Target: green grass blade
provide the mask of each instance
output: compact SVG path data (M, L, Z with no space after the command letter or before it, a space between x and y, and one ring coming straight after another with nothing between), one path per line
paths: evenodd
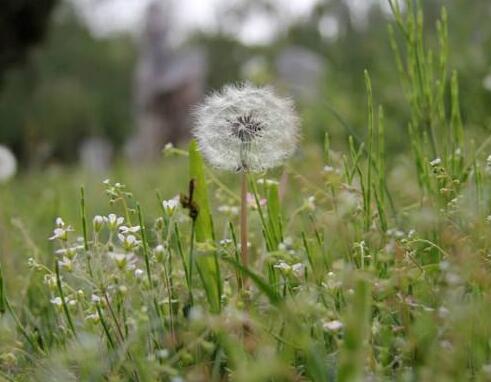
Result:
M201 155L198 149L197 143L193 140L189 146L189 177L195 181L193 200L198 207L198 215L196 219L195 234L197 243L213 242L213 235L210 209L209 204L208 191L205 174L205 166ZM196 255L196 262L203 283L207 292L209 302L214 312L220 311L220 285L218 264L215 259L216 253L212 256Z

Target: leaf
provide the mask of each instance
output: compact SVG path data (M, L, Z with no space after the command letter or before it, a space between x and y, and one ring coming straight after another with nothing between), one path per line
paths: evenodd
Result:
M282 240L281 225L281 214L278 185L274 183L267 185L267 199L268 217L269 229L274 239L274 249L276 249Z
M194 180L194 185L193 202L198 206L198 213L195 223L195 237L197 243L202 243L213 242L213 235L207 185L206 182L204 162L198 148L196 141L192 140L189 146L189 172L190 178ZM214 312L218 312L220 309L221 283L218 264L216 260L216 254L214 251L213 256L206 256L200 255L196 256L196 262L199 273L207 293L208 300Z
M278 305L281 300L281 296L259 275L255 273L248 268L246 268L240 264L237 260L230 258L225 257L222 259L236 268L242 273L252 280L259 290L263 292L268 298L273 305Z

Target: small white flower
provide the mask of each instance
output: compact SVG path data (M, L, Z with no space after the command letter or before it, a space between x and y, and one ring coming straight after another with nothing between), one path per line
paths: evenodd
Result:
M55 220L55 224L58 228L62 228L66 225L65 224L62 218L61 217L57 217Z
M95 324L99 322L100 318L98 313L96 312L91 314L90 314L85 317L85 320L93 324Z
M46 274L44 277L44 282L50 289L54 290L57 286L57 281L55 276L50 274Z
M4 145L0 145L0 183L4 183L10 179L14 176L17 170L17 161L13 153Z
M154 248L154 252L156 256L161 258L165 253L165 248L161 243Z
M230 239L222 239L224 240L220 240L219 244L224 247L232 244L233 241Z
M157 359L165 359L169 357L169 350L165 349L161 349L156 352Z
M296 277L301 278L303 278L305 273L305 265L302 263L296 263L291 266L291 268Z
M137 226L128 227L126 226L120 226L119 229L120 233L125 234L136 233L140 232L141 228L139 225Z
M55 251L55 255L56 254L60 256L65 256L70 259L72 259L76 256L77 252L78 252L84 249L84 246L82 245L75 245L75 246L64 248L59 249Z
M56 306L61 306L63 302L61 298L60 297L56 297L50 300L51 304L55 305Z
M433 167L440 165L442 162L441 158L436 158L430 162L430 165Z
M118 268L123 269L126 265L129 259L129 257L127 254L123 253L110 252L109 254L108 252L108 256L115 261L118 267Z
M298 120L291 100L278 97L270 88L261 88L246 84L239 86L225 86L222 91L211 94L196 110L194 114L195 120L194 134L204 156L212 166L222 169L236 171L261 171L281 165L284 160L292 155L295 150L298 137Z
M100 231L105 221L103 217L99 215L96 215L93 219L93 226L95 231L98 232Z
M326 173L330 173L334 172L334 167L327 165L325 167L324 165L323 171Z
M179 201L177 197L169 200L164 200L162 203L165 213L170 217L172 217L175 211L178 207L179 205Z
M55 239L66 241L67 239L67 232L65 229L61 228L55 228L53 232L53 235L48 239L51 240L57 240Z
M310 196L306 199L305 204L306 206L309 210L314 211L316 207L315 204L315 196Z
M103 218L105 222L109 227L111 230L115 230L116 229L121 225L123 224L124 220L124 218L123 217L119 217L116 215L111 213L106 217Z
M328 331L335 332L336 332L342 329L344 325L343 324L343 323L337 320L332 320L334 321L330 321L323 324L323 328Z
M72 260L66 257L63 257L62 259L58 261L59 266L64 269L68 272L72 272L73 270L73 264Z
M142 269L138 268L136 270L135 268L134 274L137 279L141 279L144 275L144 271Z
M280 261L280 262L274 265L273 267L282 271L289 272L291 270L291 266L285 262L284 261Z
M127 251L132 251L137 247L140 245L141 241L137 239L134 235L130 234L128 235L118 234L118 237L122 244L124 249Z
M97 304L101 302L101 298L97 295L96 294L92 294L91 297L91 302L95 304Z

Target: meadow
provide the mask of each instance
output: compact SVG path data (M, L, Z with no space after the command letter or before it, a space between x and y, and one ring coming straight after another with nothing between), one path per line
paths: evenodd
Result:
M448 61L448 21L444 9L437 24L438 42L430 49L423 33L423 15L417 7L402 13L392 1L394 20L389 36L394 53L394 68L400 75L400 91L407 99L408 122L386 124L384 105L379 105L369 72L358 73L365 80L366 134L361 138L351 134L346 141L333 140L327 125L322 141L301 140L295 156L282 166L269 172L248 174L249 262L246 267L240 258L240 186L237 174L215 170L206 164L195 141L183 148L165 147L160 162L144 168L124 162L115 165L107 179L74 168L58 167L21 173L13 182L0 186L0 381L327 381L491 381L491 137L468 128L460 110L459 77ZM386 138L390 129L404 129L408 143L406 152L395 153ZM339 115L340 128L352 131Z

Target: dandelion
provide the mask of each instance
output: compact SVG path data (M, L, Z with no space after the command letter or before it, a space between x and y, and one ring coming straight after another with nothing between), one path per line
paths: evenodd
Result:
M202 105L196 109L195 116L196 123L194 134L205 157L214 167L235 171L261 171L281 165L285 159L292 155L295 150L298 136L298 120L291 100L279 97L269 88L259 88L245 84L241 86L226 86L222 91L208 96Z
M261 88L246 84L239 86L227 86L221 91L208 96L203 103L195 110L195 120L194 135L206 160L216 168L240 172L242 177L240 222L241 230L241 259L244 266L248 264L247 235L247 172L258 172L279 166L294 153L298 139L298 120L292 100L278 97L271 89L266 87Z
M4 145L0 145L0 184L7 181L14 176L17 170L17 161L13 153Z

